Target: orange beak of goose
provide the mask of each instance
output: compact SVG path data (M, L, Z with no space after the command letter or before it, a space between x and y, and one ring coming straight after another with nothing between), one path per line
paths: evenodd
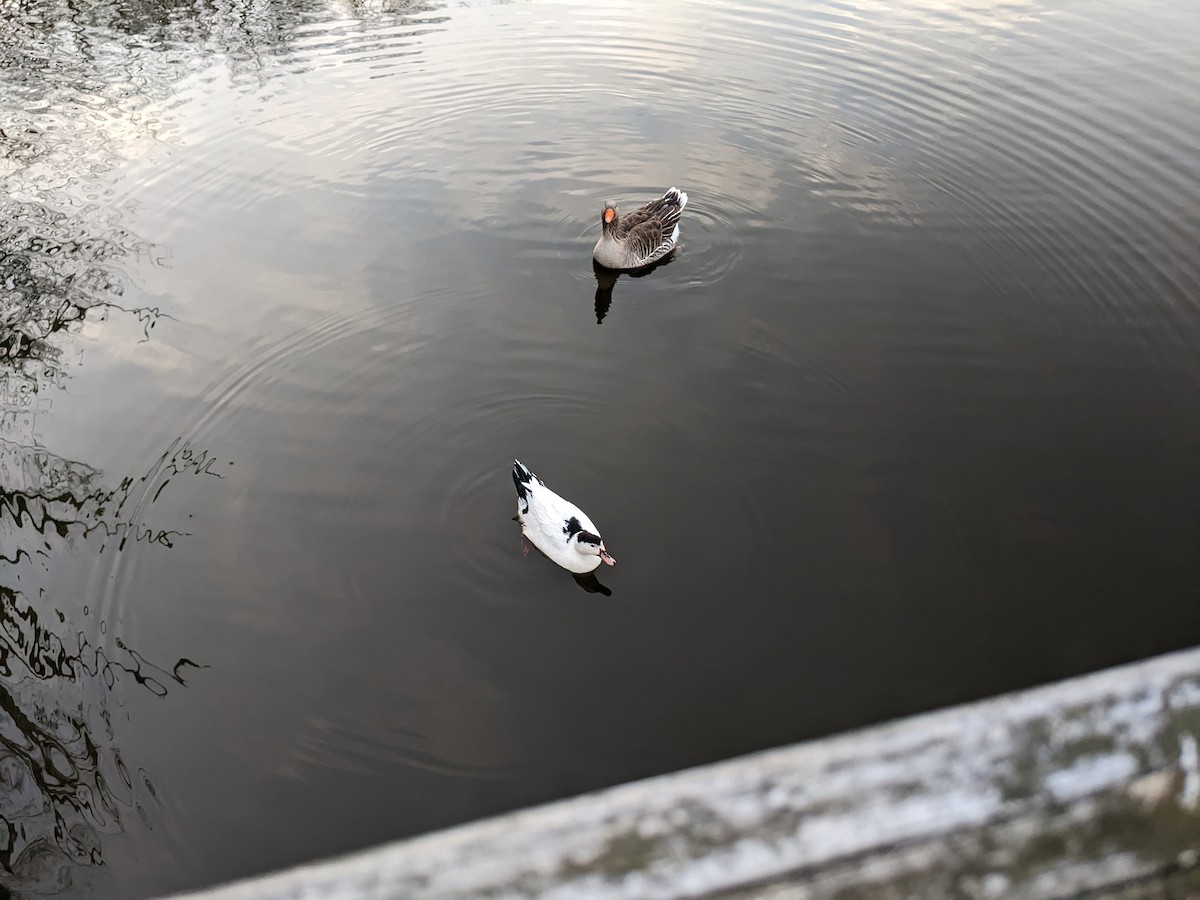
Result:
M611 223L616 214L614 208L609 207L604 210L604 221L606 224Z

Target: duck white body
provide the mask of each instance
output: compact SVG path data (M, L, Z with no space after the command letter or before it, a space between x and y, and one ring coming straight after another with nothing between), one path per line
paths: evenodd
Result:
M608 553L596 527L587 515L574 504L555 493L518 460L514 460L512 473L518 496L516 520L521 524L523 534L533 545L554 562L572 573L581 574L592 572L603 562L613 566L616 562Z

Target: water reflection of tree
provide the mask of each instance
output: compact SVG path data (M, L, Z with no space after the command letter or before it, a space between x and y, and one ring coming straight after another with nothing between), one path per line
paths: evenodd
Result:
M56 631L42 622L38 611L17 590L0 585L0 773L0 889L10 894L53 894L68 888L75 867L102 865L100 832L120 828L122 817L135 810L144 817L141 795L153 796L153 788L143 771L132 774L116 749L108 749L113 736L106 709L99 714L103 734L96 734L96 722L81 701L71 713L60 686L51 691L41 690L43 682L76 684L86 678L100 678L111 686L118 672L130 672L139 681L165 693L165 681L183 684L182 671L190 662L182 659L170 672L159 669L124 647L128 659L110 659L101 648L92 647L80 631L75 648L67 645Z
M64 553L118 553L135 541L169 548L182 534L150 519L150 508L175 478L216 476L211 456L179 440L143 473L112 485L92 466L54 453L39 442L38 418L52 413L53 398L70 374L70 333L107 316L136 317L147 340L163 317L160 310L129 303L129 273L157 257L154 248L127 229L125 212L109 201L109 171L159 138L155 105L171 98L180 83L205 66L223 63L234 78L265 78L288 57L279 52L309 24L330 18L330 8L370 26L427 25L439 21L422 0L215 0L0 0L0 896L59 893L67 889L76 870L102 864L100 835L123 828L122 822L155 795L147 774L123 761L103 698L123 682L161 695L182 682L191 662L156 666L113 634L101 636L88 629L98 616L60 608L38 586Z
M305 26L337 16L390 27L399 23L432 24L445 20L435 12L446 4L427 0L295 0L286 4L270 0L124 0L120 3L71 0L0 0L0 35L9 45L6 63L37 79L52 73L45 64L52 54L60 64L64 55L84 65L95 65L101 56L96 47L117 38L124 57L119 64L130 74L148 65L157 70L143 88L140 100L151 99L146 92L173 87L176 80L191 72L187 62L203 55L224 59L236 69L242 62L259 69Z
M145 818L144 801L155 796L146 772L128 768L118 750L103 695L125 680L162 697L171 685L182 685L191 660L181 659L168 669L155 665L118 637L94 643L87 629L53 606L43 590L28 596L23 587L32 569L51 570L56 554L72 543L118 550L131 539L169 546L179 533L147 524L145 507L179 474L214 475L211 457L177 441L143 474L107 489L95 469L41 449L0 440L0 544L5 575L0 582L0 896L57 894L71 886L75 869L102 865L100 834L123 828L122 819L135 812ZM4 376L21 378L22 362L44 358L51 350L42 341L22 342L23 354L6 358Z
M148 246L122 228L114 216L94 206L74 205L62 192L44 187L48 172L40 167L54 152L31 127L15 141L0 131L8 167L0 205L0 897L54 894L68 889L78 868L102 865L101 834L116 830L154 794L146 773L126 765L116 747L105 695L124 682L163 696L171 685L183 684L189 661L158 667L113 634L102 638L73 610L65 614L39 586L61 553L84 548L115 552L133 539L169 546L179 533L147 522L146 497L157 497L173 478L184 473L212 474L212 459L177 441L144 473L109 487L94 467L57 455L39 442L36 424L66 379L65 344L82 323L115 314L136 317L147 340L161 316L155 308L128 309L121 304L126 290L123 267L148 255Z
M0 894L35 895L63 892L71 883L75 868L102 865L100 834L122 827L122 818L135 810L144 816L142 801L154 791L144 771L132 774L113 745L114 736L104 703L92 704L88 688L110 691L123 679L161 696L174 684L182 684L191 662L183 658L169 668L158 667L117 637L103 645L89 638L87 629L52 607L44 592L26 593L31 573L50 570L57 554L72 545L120 551L130 540L170 546L180 533L147 522L147 508L177 475L215 475L212 458L179 440L173 444L143 473L107 488L99 471L53 453L37 442L36 416L63 378L63 349L56 340L89 317L124 309L113 299L122 293L114 262L140 252L136 241L108 235L97 240L70 236L80 221L45 215L27 205L18 224L0 235L0 505L0 615ZM159 318L154 309L135 309L147 338Z

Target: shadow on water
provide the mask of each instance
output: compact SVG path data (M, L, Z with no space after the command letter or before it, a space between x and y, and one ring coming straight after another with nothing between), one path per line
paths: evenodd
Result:
M631 278L642 278L660 268L668 265L675 260L677 251L674 250L664 258L648 266L633 270L623 271L611 270L593 261L593 270L597 283L595 295L595 311L597 324L602 324L610 309L613 301L613 291L620 277L626 275Z

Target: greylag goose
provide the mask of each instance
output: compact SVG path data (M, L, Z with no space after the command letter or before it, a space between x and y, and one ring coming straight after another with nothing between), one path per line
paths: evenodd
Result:
M680 234L678 223L682 212L688 200L687 194L672 186L664 195L621 217L614 202L606 202L602 214L602 232L593 250L593 259L600 265L611 270L633 270L649 265L663 258L675 248Z

